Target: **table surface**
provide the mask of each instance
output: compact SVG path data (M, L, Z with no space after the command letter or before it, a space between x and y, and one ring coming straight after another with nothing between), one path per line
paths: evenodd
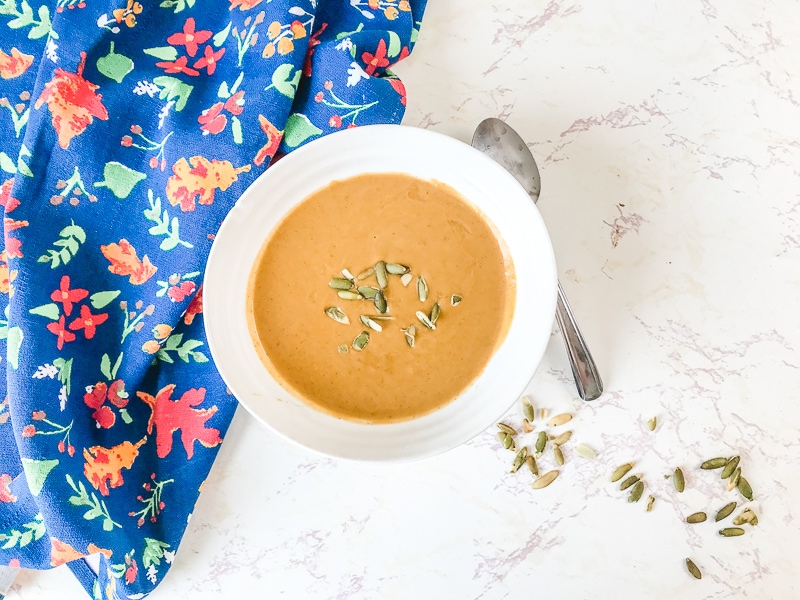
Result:
M799 480L800 298L800 16L796 2L693 0L656 1L506 0L479 2L431 0L415 53L397 69L410 91L406 124L433 129L467 141L481 118L500 115L529 140L544 181L540 207L552 237L562 282L602 371L608 392L591 405L577 401L561 339L557 331L529 389L537 407L575 414L562 475L547 490L532 491L530 472L508 473L512 454L500 447L492 429L456 450L422 463L378 467L317 458L264 430L239 410L199 501L171 571L152 597L197 600L257 591L265 597L354 600L384 598L526 599L547 592L558 598L776 598L800 598ZM727 491L715 473L696 469L705 458L737 454L754 491L759 524L738 538L721 538L713 521L689 526L682 519L699 509L712 513L738 494ZM65 567L48 572L20 574L9 598L85 598ZM656 501L650 514L607 481L614 466L634 459ZM664 477L675 465L684 468L687 490L679 495ZM574 455L573 443L584 442L600 453L594 462ZM691 578L683 564L691 556L704 572L702 582ZM522 414L515 406L507 421L519 425ZM645 423L655 415L659 424L652 434Z

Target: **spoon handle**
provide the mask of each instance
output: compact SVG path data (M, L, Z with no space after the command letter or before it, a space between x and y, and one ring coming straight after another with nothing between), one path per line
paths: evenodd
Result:
M573 374L580 397L586 401L596 400L603 393L603 383L595 363L575 319L562 287L559 281L558 288L556 318L563 336Z

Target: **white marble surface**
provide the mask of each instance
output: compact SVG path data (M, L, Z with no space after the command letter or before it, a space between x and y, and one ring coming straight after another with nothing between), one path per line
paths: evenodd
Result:
M431 0L416 52L398 69L409 89L408 125L433 128L467 141L483 116L503 116L530 141L544 178L541 208L552 234L562 280L605 377L608 393L593 405L576 400L560 338L556 336L530 388L538 406L575 413L573 439L596 447L599 459L587 462L569 451L561 477L546 491L530 490L530 473L508 474L511 453L500 448L492 431L445 455L412 465L380 467L321 460L276 438L239 412L210 477L171 571L152 598L289 597L307 599L440 598L486 599L547 597L562 598L790 599L800 597L800 483L800 355L800 36L800 6L795 1L734 0L612 1L524 0ZM760 524L735 540L719 538L715 523L689 526L681 518L696 510L715 511L732 497L713 474L695 470L703 459L737 452L755 491ZM83 592L63 567L50 572L22 574L10 598L83 598ZM657 499L652 514L630 503L607 479L614 465L634 459ZM661 476L678 464L687 472L687 491L679 496ZM682 564L691 555L706 574L701 582L691 578ZM657 414L659 429L650 434L643 421Z

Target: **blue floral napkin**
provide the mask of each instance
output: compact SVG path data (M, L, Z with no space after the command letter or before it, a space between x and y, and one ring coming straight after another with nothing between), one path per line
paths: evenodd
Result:
M404 85L387 70L412 50L425 0L160 0L0 0L0 201L5 211L5 245L0 257L0 354L5 358L6 378L0 411L0 566L42 569L67 563L93 597L134 598L149 593L167 572L236 405L210 360L202 322L202 281L205 262L218 227L235 200L279 152L287 152L330 131L371 123L400 121L405 105ZM99 576L82 557L100 555Z

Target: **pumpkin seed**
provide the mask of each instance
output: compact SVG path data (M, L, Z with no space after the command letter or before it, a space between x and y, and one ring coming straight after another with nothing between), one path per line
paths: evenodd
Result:
M360 352L365 348L369 341L370 335L368 331L362 331L355 339L352 345L354 349Z
M371 267L363 271L357 276L357 280L360 281L366 279L374 274L374 267Z
M341 274L347 279L354 283L355 282L355 278L352 274L348 269L341 269Z
M453 294L451 297L451 305L454 307L461 303L462 299L461 295Z
M395 317L390 315L364 315L376 321L390 321L395 319Z
M651 432L655 430L657 425L657 419L658 418L654 417L647 421L647 426L648 428Z
M535 450L537 455L541 455L545 448L547 441L547 437L546 433L542 431L538 433L537 439L535 443Z
M431 322L431 321L427 315L420 311L417 311L415 314L422 324L426 327L431 330L435 330L436 328L435 324Z
M558 445L553 444L553 451L555 463L559 466L564 466L564 458L563 453Z
M699 580L702 579L702 573L696 565L690 558L686 558L686 565L688 570L693 577Z
M416 330L415 326L411 325L406 329L400 329L404 334L407 343L409 347L414 348L415 340Z
M337 307L327 307L324 312L328 316L333 320L339 323L347 325L350 324L349 318L342 310Z
M706 512L697 512L690 515L686 518L686 522L691 524L695 524L705 522L707 518Z
M746 508L741 514L734 518L733 524L738 526L744 524L748 523L755 526L758 522L758 520L756 515L750 508Z
M422 275L420 275L417 280L417 290L419 299L422 303L426 301L428 296L428 286L426 281Z
M552 427L560 426L565 424L572 419L572 415L564 413L566 414L560 414L553 417L547 422L547 426Z
M329 286L334 289L341 290L348 290L353 287L353 283L350 279L337 277L333 277L329 283Z
M358 293L351 291L345 291L341 290L337 292L340 299L346 300L359 300L364 298Z
M553 438L552 439L553 443L560 446L565 444L571 437L573 432L570 430L568 430Z
M532 485L532 489L542 489L550 485L558 476L559 472L555 470L551 470L535 480Z
M632 475L625 479L620 485L620 490L623 491L640 481L640 475Z
M724 537L737 537L745 534L745 530L739 527L729 527L720 530L719 534Z
M410 273L406 273L400 278L401 284L406 288L413 278L413 275Z
M372 300L376 297L380 290L371 286L359 286L357 289L358 293L362 295L366 299Z
M629 495L628 500L629 503L634 503L640 500L644 490L644 484L642 481L638 481L633 487Z
M534 411L531 400L529 396L523 396L521 400L522 405L523 413L526 419L530 422L534 422Z
M700 468L706 470L712 470L724 467L727 463L729 459L722 457L717 457L706 461L702 464Z
M545 421L548 415L549 414L547 409L543 408L541 409L540 410L540 419L541 421Z
M410 271L409 267L401 264L395 263L386 263L385 267L387 272L394 275L401 275L406 274Z
M735 509L738 503L734 502L729 502L731 503L726 504L723 508L718 511L715 517L715 522L719 522L721 520L727 518Z
M385 297L382 291L379 291L373 300L376 309L379 313L384 314L387 312L388 308L387 302Z
M502 431L510 435L516 435L517 431L512 428L504 423L500 422L501 423L497 423L497 427Z
M338 352L342 354L347 354L349 351L349 346L345 344L343 344L338 346Z
M748 481L743 477L741 475L737 484L737 488L743 497L744 496L747 500L753 501L753 492L751 487Z
M377 283L381 289L385 289L388 285L388 276L386 267L386 263L384 261L380 261L374 266L374 270L376 277Z
M500 433L504 433L505 437L502 441L505 448L515 452L516 449L515 442L513 437L506 433L502 432Z
M510 448L510 443L514 441L508 434L503 431L499 431L497 434L498 439L505 448Z
M583 444L578 444L575 448L575 452L580 456L586 459L592 459L596 458L597 454L595 450Z
M655 497L651 495L650 494L646 507L646 512L651 512L655 501Z
M377 332L382 332L382 326L378 323L366 315L360 316L360 320L364 325Z
M735 456L729 460L723 469L720 475L721 479L727 479L731 476L738 466L740 460L740 456Z
M522 466L526 461L528 453L527 447L523 447L516 456L512 464L510 473L516 473Z
M538 477L539 473L538 466L535 459L533 455L528 454L526 461L529 469L534 476Z
M678 467L676 467L673 474L673 481L675 489L680 493L684 492L685 486L685 481L684 476L682 470Z
M440 315L441 311L440 305L437 300L432 307L429 317L430 321L435 325Z
M527 419L523 419L523 423L522 427L524 432L526 433L530 433L534 431L534 428Z
M634 463L626 463L616 468L612 474L611 478L611 482L615 482L618 481L634 467Z
M733 473L729 479L726 485L727 491L731 491L737 487L741 474L741 470L738 466L737 468Z

